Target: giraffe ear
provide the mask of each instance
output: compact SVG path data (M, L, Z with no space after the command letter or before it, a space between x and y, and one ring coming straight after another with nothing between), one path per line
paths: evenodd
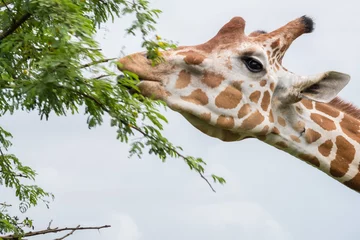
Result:
M350 76L346 74L338 72L333 71L329 71L312 77L306 77L301 80L297 87L300 90L299 95L300 98L306 98L311 100L325 103L329 102L336 97L339 92L347 85L350 80Z

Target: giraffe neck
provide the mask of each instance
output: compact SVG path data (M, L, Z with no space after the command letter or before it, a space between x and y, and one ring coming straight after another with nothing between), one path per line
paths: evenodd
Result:
M274 112L274 127L272 131L266 138L260 139L310 164L324 172L330 176L354 190L360 192L360 120L343 111L341 111L329 104L317 103L308 100L304 100L298 103ZM283 116L291 116L286 118Z

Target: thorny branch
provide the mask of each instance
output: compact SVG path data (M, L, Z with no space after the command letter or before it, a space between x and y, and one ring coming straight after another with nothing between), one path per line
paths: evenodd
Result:
M60 238L56 238L55 240L62 240L74 233L75 231L86 230L99 230L104 228L108 228L112 227L110 225L106 225L97 227L80 227L80 225L76 226L78 227L72 228L49 228L45 230L35 231L28 232L21 236L21 238L37 236L52 233L56 233L65 231L69 231L71 232L67 234ZM0 239L5 240L18 240L20 239L20 236L14 235L9 235L5 236L0 236Z

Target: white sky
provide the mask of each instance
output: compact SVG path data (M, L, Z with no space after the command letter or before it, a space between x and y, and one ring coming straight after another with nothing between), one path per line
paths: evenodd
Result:
M209 171L225 177L228 182L225 186L215 185L218 193L211 192L207 185L180 160L170 160L164 164L154 156L145 155L142 159L128 159L128 145L117 142L115 130L107 125L88 131L85 116L52 117L49 121L40 121L37 114L18 113L13 116L2 117L0 124L15 135L13 150L22 161L37 170L39 174L37 183L55 194L56 198L49 211L43 206L28 211L35 218L36 227L45 229L52 218L54 226L99 225L111 224L113 228L100 231L75 233L70 239L133 240L233 239L252 240L268 239L285 240L318 239L359 239L360 231L358 217L360 213L359 194L345 187L316 169L287 154L256 140L227 143L205 136L190 125L180 115L169 110L165 113L170 122L163 133L174 143L182 146L187 154L201 157L207 161ZM284 60L284 66L298 74L313 74L330 70L341 71L352 75L352 81L340 94L344 99L360 104L358 54L360 50L360 9L357 1L315 1L305 0L293 2L282 0L253 0L249 1L229 0L216 1L202 0L152 0L153 6L163 10L157 29L160 36L177 41L181 45L191 45L205 42L234 16L242 16L247 22L246 33L260 29L271 31L302 15L306 14L314 18L316 25L314 33L302 36L291 47ZM124 18L106 26L106 30L100 31L98 39L107 57L118 57L122 46L126 46L125 53L140 51L140 39L124 35L123 29L130 25L130 19ZM0 189L0 196L10 196L9 192Z

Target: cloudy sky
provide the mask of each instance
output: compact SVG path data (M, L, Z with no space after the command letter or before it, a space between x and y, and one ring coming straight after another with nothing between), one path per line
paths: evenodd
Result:
M96 232L77 232L70 239L139 240L252 239L298 240L303 239L359 239L360 195L338 183L319 171L283 152L255 140L227 143L206 136L195 129L178 114L168 110L165 114L169 121L164 133L172 142L183 147L187 154L201 157L207 161L209 171L225 177L228 183L224 186L215 185L217 193L211 192L207 185L180 160L170 160L164 164L154 156L145 155L142 159L128 159L128 146L115 140L116 132L106 124L94 130L87 129L85 116L52 117L48 122L40 120L36 114L19 113L1 118L1 125L15 135L13 151L26 163L38 171L38 184L55 194L56 198L48 211L44 206L28 211L35 219L35 226L45 229L52 218L54 226L98 225L111 224L112 228ZM304 0L293 2L282 0L253 0L249 1L231 0L214 1L204 0L152 0L152 5L163 10L158 26L158 33L165 38L175 40L181 45L191 45L206 42L227 22L234 16L242 16L247 22L246 33L259 29L271 31L304 14L312 16L317 24L315 32L301 37L292 45L284 60L284 66L296 73L306 75L332 70L341 71L352 75L352 82L339 94L344 98L360 105L359 82L360 75L358 57L360 50L360 10L356 0L328 1L316 1ZM140 38L124 37L124 30L132 19L124 18L108 24L97 36L107 57L118 57L123 45L126 53L140 51ZM10 193L0 188L0 196L10 197Z

